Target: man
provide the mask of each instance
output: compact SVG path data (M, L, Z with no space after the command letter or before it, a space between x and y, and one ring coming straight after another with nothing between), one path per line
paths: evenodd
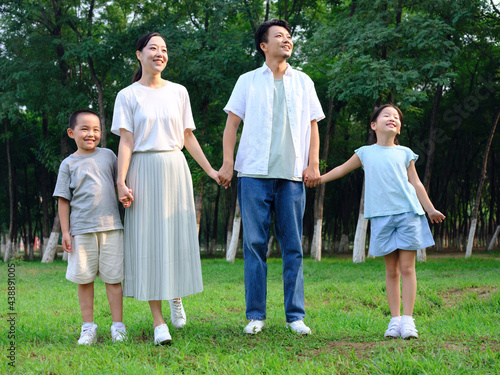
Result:
M230 185L233 174L233 158L239 124L243 120L244 124L234 167L238 172L238 195L244 231L243 238L245 273L246 318L250 321L243 332L255 335L262 330L266 316L267 273L266 255L272 212L275 216L275 234L281 246L283 263L284 299L287 327L299 334L308 334L312 331L302 322L305 316L303 270L303 255L301 242L305 204L305 183L307 187L316 187L319 182L319 136L317 122L325 117L314 88L314 83L306 74L293 69L287 62L294 48L287 21L273 19L260 25L255 34L256 49L265 59L263 66L240 76L224 110L228 115L223 138L224 161L218 177L226 188Z

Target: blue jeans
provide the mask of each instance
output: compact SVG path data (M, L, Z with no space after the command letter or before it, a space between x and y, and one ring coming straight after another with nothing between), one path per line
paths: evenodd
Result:
M246 312L247 320L266 320L267 272L266 256L270 231L272 212L275 216L275 231L276 237L281 247L283 264L284 301L286 318L288 323L304 319L305 314L304 299L303 258L302 244L303 218L305 206L305 190L304 183L280 179L266 179L243 177L238 179L238 196L243 226L243 238Z

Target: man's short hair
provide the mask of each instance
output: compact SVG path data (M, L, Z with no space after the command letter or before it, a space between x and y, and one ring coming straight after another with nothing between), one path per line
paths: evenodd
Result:
M78 116L83 113L91 114L94 115L99 118L100 127L102 131L102 125L99 117L94 111L87 109L81 109L83 110L78 110L72 113L69 120L69 124L68 127L73 130L75 128L77 121Z
M290 26L287 21L278 19L273 19L266 21L261 24L256 31L255 36L255 45L258 52L265 58L265 54L262 50L260 46L261 42L268 43L268 31L270 27L275 26L279 26L284 27L290 34L291 32Z

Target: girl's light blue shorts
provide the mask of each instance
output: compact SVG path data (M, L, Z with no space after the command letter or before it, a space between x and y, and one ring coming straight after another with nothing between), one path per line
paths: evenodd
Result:
M416 250L432 246L435 244L425 215L418 215L412 212L407 213L371 218L371 231L369 253L374 256L384 256L391 253L397 249L406 250Z

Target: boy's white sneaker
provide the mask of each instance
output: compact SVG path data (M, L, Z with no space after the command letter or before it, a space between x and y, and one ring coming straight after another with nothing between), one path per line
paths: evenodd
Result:
M244 329L244 333L249 334L256 334L262 330L265 324L263 320L251 320L248 324Z
M401 319L401 337L404 339L418 338L418 332L416 328L414 323L414 319L410 316L403 316Z
M169 344L172 340L171 336L169 332L167 324L163 324L156 327L155 326L154 333L154 344L157 345L162 345Z
M97 325L93 323L84 323L81 330L81 335L78 341L79 346L80 345L89 345L89 346L95 343L97 338Z
M299 320L291 323L286 323L286 327L290 329L294 332L301 335L306 335L311 334L311 329L304 324L303 320Z
M169 302L171 310L171 320L174 327L178 329L183 328L186 324L186 315L183 306L181 298L177 299L169 300Z
M401 335L401 317L392 317L389 323L388 328L385 332L384 337L391 338L399 338Z
M112 341L113 343L118 342L125 341L127 338L125 325L122 323L113 323L111 326L111 333Z

